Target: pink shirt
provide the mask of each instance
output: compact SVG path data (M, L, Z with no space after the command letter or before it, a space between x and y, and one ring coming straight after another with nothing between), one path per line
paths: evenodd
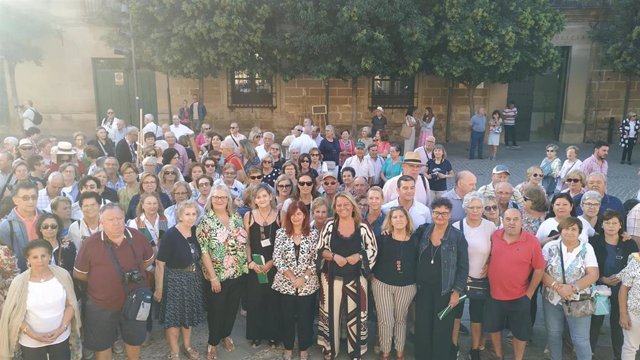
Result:
M581 166L580 170L587 176L593 173L600 173L607 176L608 168L608 164L606 160L603 160L601 164L596 159L595 155L593 155L586 159L585 159Z

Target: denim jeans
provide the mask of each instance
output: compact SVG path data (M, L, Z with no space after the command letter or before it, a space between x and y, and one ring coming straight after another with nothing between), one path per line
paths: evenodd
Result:
M551 355L551 360L563 360L563 337L564 323L566 318L570 334L578 360L592 360L592 355L590 341L590 330L591 316L578 317L566 316L565 315L561 304L553 306L548 300L544 299L543 304L545 323L547 334L547 342Z
M477 147L477 149L478 158L483 158L483 148L484 132L480 132L471 130L471 144L470 148L469 157L470 159L474 159L474 152Z

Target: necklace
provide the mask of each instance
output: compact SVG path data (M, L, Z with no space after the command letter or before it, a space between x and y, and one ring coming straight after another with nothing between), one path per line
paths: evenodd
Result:
M265 228L267 225L267 218L269 217L273 210L274 209L270 208L266 218L258 208L258 212L262 218L263 222L260 226L261 240L264 240L268 237L265 233ZM271 233L271 224L268 225L269 229L268 228L267 233L270 237Z
M433 266L434 263L434 260L437 253L440 248L441 245L435 246L430 242L430 246L431 258L430 262Z
M43 283L51 278L50 276L51 274L49 273L45 273L47 274L42 274L38 276L32 275L32 279L34 280L38 280L41 283Z
M399 247L400 248L399 251L398 258L396 261L396 270L399 274L403 274L402 265L403 250L404 246L404 242L400 242Z

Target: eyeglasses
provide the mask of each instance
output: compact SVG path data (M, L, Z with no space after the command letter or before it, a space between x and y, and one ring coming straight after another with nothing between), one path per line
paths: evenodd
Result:
M598 203L588 203L586 202L582 204L583 206L588 207L598 207L601 205Z
M337 182L335 181L331 181L333 182L324 182L323 184L326 186L332 186L337 184Z
M230 129L234 129L238 128L238 126L230 126Z
M546 152L555 152L555 150L551 149L547 149Z
M299 132L303 132L303 130L301 129L294 129Z
M568 178L564 181L567 183L577 183L582 181L580 179Z
M497 205L493 205L489 206L485 206L484 209L486 211L495 211L499 208L498 207Z
M143 181L143 183L141 184L146 185L156 185L156 182L154 181Z
M225 172L224 175L235 176L236 176L236 173L234 172Z
M262 179L263 177L263 175L251 175L253 176L248 176L253 180Z
M263 160L263 162L261 163L266 164L271 164L274 162L267 160Z
M22 201L26 201L25 202L30 200L33 201L37 201L38 197L38 195L30 195L32 196L26 195L24 195L18 198L22 200Z
M172 159L178 159L181 157L179 155L175 155Z
M56 230L58 229L58 225L56 224L43 224L41 227L42 230L47 230L51 229L52 230Z
M89 185L90 184L83 186L83 189L97 189L97 185L95 184L91 184Z
M169 171L165 172L165 175L176 175L176 172L174 171Z
M276 186L279 188L284 189L292 187L292 185L290 184L280 184Z
M314 154L310 154L310 156L314 157L318 157L321 155L317 153L312 153Z
M19 148L21 150L33 150L33 147L31 146L24 146Z
M313 181L303 182L305 181L299 181L298 184L302 186L311 186L313 185Z
M450 215L450 212L445 212L433 211L433 215L436 217L446 217Z
M526 201L532 200L531 199L525 196L523 196L523 200Z
M228 200L228 197L226 196L211 196L212 199L216 201L221 201Z
M255 135L254 138L262 138L262 135L258 134L259 135Z
M543 174L535 173L534 174L533 172L532 177L537 177L535 178L539 177L543 177Z
M173 195L176 196L181 196L188 195L188 192L184 191L185 192L174 192Z
M212 185L208 182L201 182L203 183L199 183L198 186L198 187L202 187L206 186L209 187Z

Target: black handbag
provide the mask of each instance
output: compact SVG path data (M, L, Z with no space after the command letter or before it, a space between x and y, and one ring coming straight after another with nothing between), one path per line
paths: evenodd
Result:
M483 300L489 297L489 283L488 278L475 278L468 275L466 286L466 292L469 299ZM459 228L464 236L464 218L459 221Z
M142 286L129 290L125 279L126 275L116 256L110 243L107 242L107 246L109 250L112 260L121 278L121 284L127 297L121 311L126 320L147 321L151 310L152 296L152 292L150 288ZM136 263L138 260L129 231L125 229L125 237L133 253ZM143 276L144 270L138 275Z

